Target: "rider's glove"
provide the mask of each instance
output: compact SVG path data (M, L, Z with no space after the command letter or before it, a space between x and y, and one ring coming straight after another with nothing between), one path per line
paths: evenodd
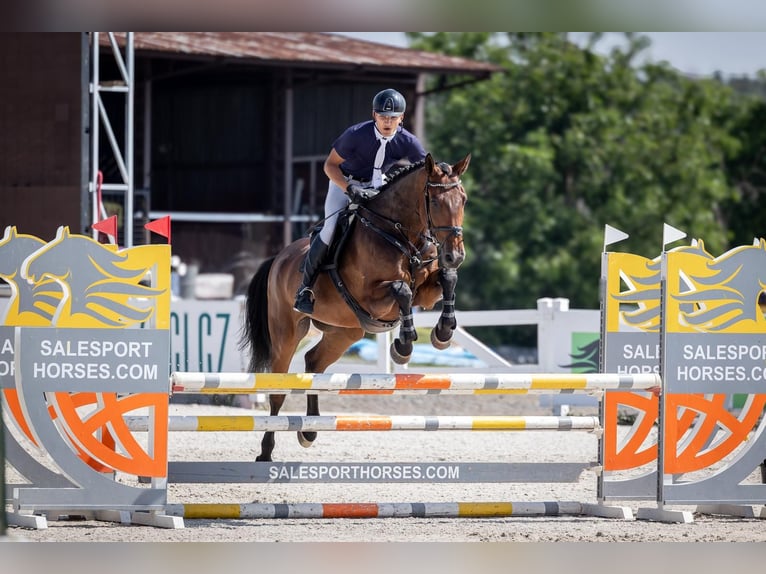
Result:
M352 202L358 203L358 202L370 199L378 194L378 190L371 188L365 188L357 184L353 184L348 185L346 189L346 194L351 198Z

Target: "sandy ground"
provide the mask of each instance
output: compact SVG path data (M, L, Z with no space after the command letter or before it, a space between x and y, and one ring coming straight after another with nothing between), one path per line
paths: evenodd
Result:
M61 542L541 542L766 542L766 521L696 514L692 524L667 524L588 517L422 518L365 519L260 519L185 520L185 528L174 530L82 520L49 521L47 530L9 529L9 541ZM311 449L300 448L293 433L277 433L276 461L386 461L393 462L438 461L576 462L596 460L597 437L586 432L423 432L384 432L322 433ZM596 476L587 469L576 483L436 484L297 484L170 485L168 502L251 503L351 502L558 501L596 502ZM323 414L342 413L476 415L499 414L551 414L539 406L537 396L429 396L345 397L321 396L320 406ZM170 434L170 460L253 460L259 451L260 433L178 433ZM261 410L212 405L172 404L170 414L263 414ZM282 414L299 414L304 407L304 398L290 395ZM634 509L656 507L656 502L626 501L615 503ZM569 414L596 414L593 409L579 408ZM19 481L11 469L7 481ZM693 511L695 507L673 507Z

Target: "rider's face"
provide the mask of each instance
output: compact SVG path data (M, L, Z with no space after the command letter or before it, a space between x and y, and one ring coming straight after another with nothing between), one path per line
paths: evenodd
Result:
M373 112L373 116L377 129L383 136L388 137L393 135L403 120L404 116L403 114L399 116L386 116Z

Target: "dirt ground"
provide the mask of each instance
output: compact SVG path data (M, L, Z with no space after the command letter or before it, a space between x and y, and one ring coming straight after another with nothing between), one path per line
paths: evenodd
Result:
M335 519L185 519L184 529L166 529L82 520L48 521L48 528L40 530L9 528L8 541L52 542L274 542L314 543L561 542L766 542L766 523L762 520L695 514L693 523L673 524L581 516L547 517ZM298 445L294 433L278 433L274 460L332 462L497 461L571 462L592 461L596 459L597 439L592 433L543 431L517 432L489 432L451 431L437 432L395 431L379 432L322 433L309 450ZM169 503L205 502L210 503L435 502L597 501L595 474L587 469L575 483L405 484L170 484ZM319 403L323 414L354 413L440 415L551 414L549 409L540 407L537 395L458 396L454 395L363 397L323 395ZM259 451L260 433L176 432L171 435L169 460L253 460ZM259 408L190 404L171 404L171 414L264 414ZM301 414L305 399L291 394L281 414ZM634 514L641 508L657 508L654 502L628 501L611 503L631 508ZM580 406L569 414L595 414L595 410ZM19 480L9 468L8 483ZM694 512L695 507L673 507Z

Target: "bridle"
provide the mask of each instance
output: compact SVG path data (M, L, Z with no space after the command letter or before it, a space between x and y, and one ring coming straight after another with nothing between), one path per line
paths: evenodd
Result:
M437 226L433 223L430 205L428 189L431 187L441 188L445 190L451 189L462 185L461 179L453 182L443 183L432 182L426 179L424 191L424 199L426 208L428 231L428 239L437 245L437 253L440 252L443 245L449 239L454 236L460 238L463 233L463 226ZM435 237L435 232L449 232L442 243L437 243L438 239Z
M436 226L433 221L430 204L429 188L441 188L446 190L461 186L461 179L444 183L440 182L430 182L427 177L422 194L425 204L427 229L418 236L425 241L423 247L418 248L408 237L402 223L380 214L365 205L359 205L356 211L361 223L375 232L403 253L409 260L412 281L414 285L415 270L439 260L441 251L445 243L452 237L462 237L463 231L462 226ZM395 235L382 229L360 213L362 211L386 222L396 231ZM429 245L435 245L437 253L435 257L424 259L423 256ZM436 233L447 233L443 240L439 243Z

